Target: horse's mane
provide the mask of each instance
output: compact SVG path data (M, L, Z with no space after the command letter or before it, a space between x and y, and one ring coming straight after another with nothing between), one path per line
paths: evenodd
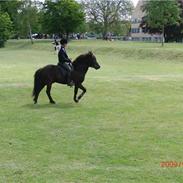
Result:
M86 58L90 56L90 52L87 52L89 53L79 55L73 62L73 66L78 66L76 65L84 64L84 61L86 64L87 59Z

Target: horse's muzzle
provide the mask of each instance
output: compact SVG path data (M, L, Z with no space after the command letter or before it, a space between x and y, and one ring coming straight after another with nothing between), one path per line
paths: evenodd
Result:
M100 69L100 65L95 65L95 67L93 67L97 70Z

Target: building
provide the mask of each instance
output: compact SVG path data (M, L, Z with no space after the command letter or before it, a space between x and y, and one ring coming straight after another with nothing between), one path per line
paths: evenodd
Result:
M144 18L145 14L142 10L142 6L145 1L146 0L139 0L136 7L135 8L132 14L131 25L131 39L134 41L145 41L160 42L162 38L163 37L159 34L153 34L143 33L142 28L141 29L140 24L143 16Z

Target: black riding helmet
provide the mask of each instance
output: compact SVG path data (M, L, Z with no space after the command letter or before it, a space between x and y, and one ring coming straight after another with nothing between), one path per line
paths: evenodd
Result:
M68 43L67 39L63 38L62 40L61 38L60 44L63 45Z

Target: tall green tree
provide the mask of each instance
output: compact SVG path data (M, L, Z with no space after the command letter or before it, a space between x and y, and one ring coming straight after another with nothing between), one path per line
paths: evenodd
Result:
M178 2L181 13L180 14L181 19L179 20L178 24L170 25L165 26L164 36L165 42L172 42L170 41L182 42L183 40L183 0L177 0L177 2ZM144 18L143 17L141 24L142 29L143 27L143 32L148 33L146 32L154 34L155 33L161 33L161 29L159 28L155 28L149 27L149 26Z
M18 23L19 23L18 21L18 17L17 19L19 8L21 7L22 1L16 0L12 0L14 1L0 1L0 11L5 13L9 13L8 14L12 22L13 28L12 34L17 34L17 31L19 26Z
M102 32L104 37L106 36L107 32L112 31L115 25L115 27L122 22L120 21L123 21L129 19L130 16L133 8L132 2L129 0L87 0L83 1L83 5L84 5L87 16L87 20L89 21L91 26L96 27L97 32L100 28L100 32Z
M45 2L44 8L43 25L45 32L50 33L63 33L67 35L68 38L69 34L77 30L80 25L84 22L84 12L81 5L77 2L74 0L59 0L55 2L47 1Z
M9 14L10 18L13 23L13 27L12 36L27 38L31 31L34 32L40 32L41 30L40 18L41 16L41 2L40 2L36 0L15 0L11 1L0 1L0 10Z
M0 47L4 47L5 43L9 37L11 33L12 29L12 22L9 15L7 14L9 13L6 13L0 12Z
M36 33L41 31L41 24L40 22L41 12L36 5L36 1L28 0L24 0L19 10L19 12L17 17L18 23L18 32L21 37L29 37L32 43L33 43L32 34L33 33L37 32Z
M13 20L15 19L19 9L22 3L23 2L18 0L15 0L11 1L0 1L0 9L3 13L4 12L8 13L12 21Z
M147 26L153 29L158 29L161 31L162 35L162 46L164 45L165 29L166 26L169 26L178 24L180 20L180 9L177 0L170 0L172 1L163 0L159 1L149 0L148 2L147 0L142 8L146 15L143 21L146 22L146 26Z

